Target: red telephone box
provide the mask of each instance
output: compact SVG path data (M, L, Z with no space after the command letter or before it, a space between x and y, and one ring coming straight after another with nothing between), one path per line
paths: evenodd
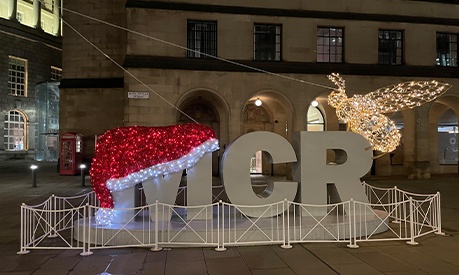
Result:
M79 165L82 163L83 138L82 134L76 133L66 133L61 136L60 149L61 150L60 157L60 175L77 175L80 171Z

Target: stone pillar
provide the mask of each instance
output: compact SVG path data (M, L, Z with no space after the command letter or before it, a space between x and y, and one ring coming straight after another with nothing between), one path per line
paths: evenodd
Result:
M17 11L17 0L8 0L9 7L8 12L9 10L9 20L13 21L17 21L16 15Z
M416 131L415 129L416 137L416 146L415 150L416 154L416 159L414 164L415 168L414 173L410 174L409 177L415 179L430 179L429 141L429 121L428 117L430 104L425 104L415 109L416 113Z
M415 167L416 155L415 149L416 151L416 115L415 110L406 110L402 111L404 124L403 135L404 157L403 164L405 173L410 176L415 173L416 169Z
M431 171L432 174L436 174L440 173L439 161L438 142L438 122L434 122L430 121L429 126L429 138L430 142L429 155Z
M33 25L37 30L41 30L41 2L38 0L34 0L33 5Z
M61 0L55 0L54 3L53 9L54 17L54 22L53 22L55 35L58 37L62 36L61 35L61 23L60 14L62 2Z

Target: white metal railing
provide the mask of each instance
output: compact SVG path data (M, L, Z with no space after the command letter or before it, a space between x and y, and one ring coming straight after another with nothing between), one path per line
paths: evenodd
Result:
M294 203L290 206L290 211L293 215L288 215L287 219L288 229L288 246L292 243L311 242L347 242L351 243L351 214L350 201L335 204L321 205L314 205ZM334 228L326 226L334 223Z
M238 205L221 202L221 238L222 248L224 249L225 245L251 245L272 244L281 243L286 244L285 233L285 210L287 209L284 201L276 203L263 205ZM256 218L252 213L257 212Z
M152 247L153 251L163 246L212 246L219 250L225 250L225 246L239 245L281 244L285 248L291 247L291 243L318 242L347 242L349 247L358 247L358 242L377 241L404 240L411 244L416 244L415 239L430 233L442 234L441 227L440 194L419 194L407 192L396 188L379 188L363 183L370 203L351 200L335 204L319 205L302 204L285 200L277 203L253 206L247 205L236 205L221 201L203 206L185 206L171 205L158 202L129 209L114 209L114 219L112 224L108 226L96 225L94 214L100 208L94 192L74 197L61 197L53 195L41 204L32 206L21 204L21 241L19 254L29 253L29 249L82 249L81 255L90 255L92 249L98 249L122 247ZM186 190L182 188L181 195L185 196Z

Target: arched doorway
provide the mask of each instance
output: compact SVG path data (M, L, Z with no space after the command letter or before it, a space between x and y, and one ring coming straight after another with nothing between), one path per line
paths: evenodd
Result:
M459 103L459 97L452 95L446 95L436 100L429 109L429 155L432 173L438 173L442 174L447 173L458 173L459 171L458 158L459 160L459 154L457 145L458 141L458 125Z
M228 142L228 126L229 108L225 101L216 92L199 89L188 92L181 97L176 106L185 113L199 123L206 125L212 128L215 132L219 141L220 149L212 154L212 173L214 176L218 176L220 171L220 159L225 149ZM177 112L177 123L181 124L188 123L195 123L193 121L182 113Z
M448 109L443 113L438 122L438 157L440 165L458 165L458 118L456 114L452 109Z
M319 101L315 100L314 99L309 106L307 113L307 131L325 131L325 118L321 110L323 108L319 102Z
M276 133L282 136L288 140L291 140L291 136L294 128L293 126L294 116L293 106L289 100L282 94L276 91L260 91L252 96L247 100L242 113L242 117L243 127L242 132L243 134L254 131L268 131ZM267 153L259 151L255 153L251 161L251 172L267 175L287 176L289 179L291 176L289 171L292 170L286 167L290 164L272 164L267 161L269 156Z

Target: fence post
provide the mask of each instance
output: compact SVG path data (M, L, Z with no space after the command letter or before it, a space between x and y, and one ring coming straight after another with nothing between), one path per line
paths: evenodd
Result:
M292 246L290 243L290 239L289 220L289 209L288 205L287 198L285 198L282 204L283 208L283 217L282 221L283 225L282 227L283 233L283 244L280 246L285 249L289 249L293 247ZM287 224L286 226L285 220L286 210L287 212ZM286 238L286 234L287 236L287 244L285 240ZM286 233L285 229L287 226L287 234Z
M155 232L155 244L153 248L151 248L151 251L160 251L163 249L159 247L159 214L158 212L159 204L158 200L156 200L155 205L155 226L154 230Z
M220 239L221 234L220 233L220 222L222 222L222 236L223 234L224 227L223 223L223 219L220 219L220 208L221 206L223 210L224 208L224 204L223 206L222 200L219 200L218 210L217 214L217 239L218 245L216 249L215 247L215 251L220 251L218 252L226 251L226 249L224 246L224 242L223 238ZM220 241L222 244L222 246L220 246Z
M414 245L418 245L418 244L415 240L414 218L415 212L414 214L413 200L411 196L409 199L409 207L410 215L409 213L410 219L410 241L407 242L407 244Z
M24 220L24 214L25 208L24 210L25 203L22 203L21 208L21 228L20 232L21 236L20 245L20 251L17 252L18 255L24 255L30 253L30 251L25 249L24 246L24 230L26 222L25 224Z
M90 212L89 203L86 203L86 205L87 206L83 207L83 252L79 254L82 256L88 256L93 254L94 253L90 251L90 238L89 240L91 228L90 227L91 222L90 221L90 216L91 215L87 215L87 207L89 212ZM88 216L89 216L88 223L88 231L89 229L88 236L88 240L86 240L86 220ZM86 244L88 247L87 251L85 251L86 249Z
M394 201L393 201L395 209L395 219L391 222L394 223L400 223L399 214L399 203L398 205L399 199L399 191L396 185L394 188Z
M347 245L347 247L352 248L359 248L359 247L356 242L356 215L355 206L355 202L352 197L350 200L349 207L349 236L350 244ZM354 242L352 242L352 239L354 239Z
M58 227L56 212L57 214L56 207L56 198L54 194L53 193L49 202L50 203L49 208L48 210L52 210L54 211L50 212L50 217L49 224L51 228L50 233L51 234L47 237L49 238L53 238L57 237L57 225ZM54 228L51 226L54 225ZM53 225L53 221L54 219L54 223Z
M440 235L445 235L444 231L443 233L442 231L442 227L441 210L441 206L440 193L441 192L437 191L436 203L437 213L437 226L438 230L435 233L435 234Z

